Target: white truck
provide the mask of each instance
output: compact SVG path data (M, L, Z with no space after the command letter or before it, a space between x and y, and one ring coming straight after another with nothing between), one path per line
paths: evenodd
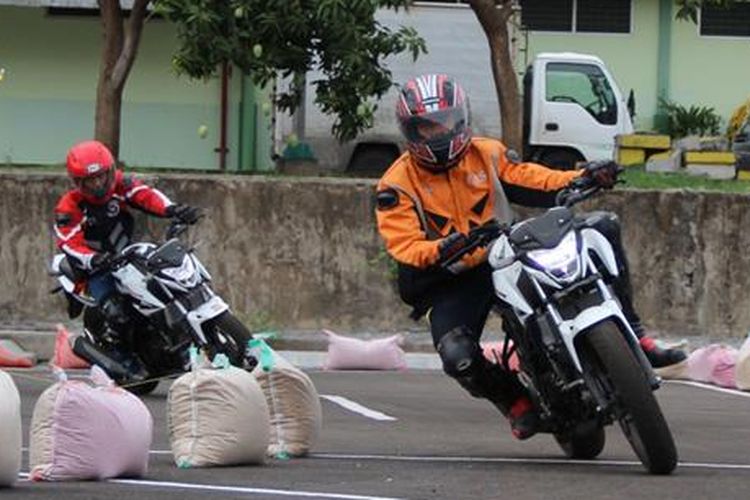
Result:
M633 133L632 120L620 89L602 61L595 56L575 53L541 53L529 64L523 77L524 158L567 169L578 161L613 158L615 149L615 135ZM463 5L417 3L407 12L381 11L378 16L381 23L388 26L411 25L425 38L429 52L414 62L408 54L387 60L394 82L401 83L413 76L424 73L446 73L457 78L469 96L474 134L501 138L500 117L495 88L489 61L488 42L472 10ZM274 136L277 153L282 154L290 136L295 136L310 148L321 170L345 171L352 174L375 175L382 173L404 148L395 117L396 89L392 89L378 104L373 127L352 141L341 144L331 134L332 118L321 113L314 103L314 89L308 84L304 104L295 116L277 115ZM309 74L307 81L313 81L319 75ZM524 67L524 61L517 61L517 66Z

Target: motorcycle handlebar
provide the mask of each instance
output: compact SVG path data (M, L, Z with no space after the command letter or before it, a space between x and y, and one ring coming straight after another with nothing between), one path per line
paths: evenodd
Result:
M187 231L190 226L197 223L189 224L184 222L177 218L172 218L165 232L165 237L164 241L179 237ZM132 252L130 249L127 248L113 255L107 261L105 265L92 271L97 272L108 269L114 269L126 262L129 258Z
M441 261L437 264L441 269L448 270L448 268L463 257L477 248L486 246L497 238L502 234L507 233L510 229L510 225L505 223L500 223L494 220L492 220L471 230L467 236L467 244L462 248L445 260Z

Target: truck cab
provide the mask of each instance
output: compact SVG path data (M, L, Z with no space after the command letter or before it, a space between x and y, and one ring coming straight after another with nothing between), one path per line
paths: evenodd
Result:
M633 132L633 124L628 107L618 86L601 59L592 55L565 52L561 53L540 53L528 67L523 79L523 121L524 155L526 159L561 169L573 168L577 162L614 158L615 136L619 134L629 134Z

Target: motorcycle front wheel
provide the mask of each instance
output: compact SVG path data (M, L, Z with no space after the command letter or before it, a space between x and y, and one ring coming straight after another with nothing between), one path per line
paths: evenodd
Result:
M209 321L206 329L213 352L212 356L219 353L225 354L233 365L240 367L245 367L245 354L248 342L253 337L246 326L229 311L226 311Z
M616 409L616 416L625 436L645 468L652 474L670 474L677 466L677 453L672 435L643 370L631 350L616 324L610 321L596 325L583 339L596 358L596 362L590 364L598 368L600 382L613 393Z

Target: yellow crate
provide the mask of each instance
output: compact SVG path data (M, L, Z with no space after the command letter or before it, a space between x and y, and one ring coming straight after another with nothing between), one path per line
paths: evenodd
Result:
M645 161L645 150L636 148L626 148L620 147L617 151L617 162L622 165L625 166L637 164L643 164Z
M667 150L669 151L660 152L648 155L648 159L651 160L668 160L674 152L671 150Z
M737 173L737 179L739 180L746 181L750 181L750 171L744 170L738 170Z
M685 152L684 160L686 164L695 163L703 164L728 165L734 165L736 160L734 153L730 152L715 152L705 151L701 152L697 151Z
M616 144L622 147L633 148L653 149L666 150L671 148L671 139L669 135L647 134L629 134L625 135L618 135Z

